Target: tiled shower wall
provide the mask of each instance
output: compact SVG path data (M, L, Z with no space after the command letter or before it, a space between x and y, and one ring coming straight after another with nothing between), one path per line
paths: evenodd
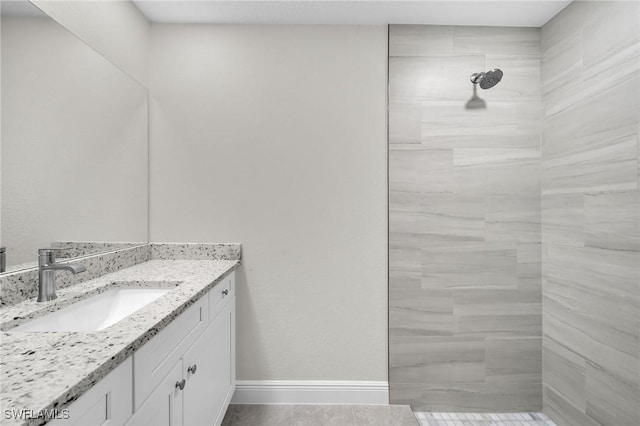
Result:
M639 356L640 252L638 173L639 64L638 45L640 13L637 2L574 2L542 28L542 90L545 107L542 155L543 291L544 323L543 354L544 412L559 424L635 426L640 424Z
M389 88L389 129L390 361L390 397L393 404L410 404L417 411L539 411L542 404L542 359L540 191L540 30L532 28L466 27L392 25L390 29ZM472 94L471 74L497 67L505 72L502 83L478 94L488 102L485 110L465 110L465 104Z

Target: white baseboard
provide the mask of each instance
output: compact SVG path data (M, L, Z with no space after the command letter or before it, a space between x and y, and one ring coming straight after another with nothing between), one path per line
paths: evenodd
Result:
M242 381L238 380L231 404L351 404L374 405L387 405L389 401L389 387L388 382L382 381Z

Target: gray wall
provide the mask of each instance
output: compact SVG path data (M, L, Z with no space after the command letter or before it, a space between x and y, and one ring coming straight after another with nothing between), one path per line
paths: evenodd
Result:
M392 403L411 404L414 409L430 411L520 411L541 409L541 278L539 157L540 153L540 29L524 28L425 26L394 26L390 28L389 214L390 218L390 382ZM505 70L504 80L496 87L478 94L487 100L487 110L464 110L472 91L469 74L496 67Z
M639 356L639 260L638 126L640 89L638 71L638 2L574 2L542 28L542 87L545 106L542 158L543 229L544 409L559 425L640 425Z
M133 3L129 1L109 0L85 2L77 1L64 1L30 0L34 4L121 69L146 86L147 78L148 50L148 39L149 23Z
M238 272L237 373L240 380L344 380L387 381L387 336L386 77L387 27L325 26L153 25L151 33L151 241L242 242L244 267Z
M30 4L25 4L25 11L32 10L32 16L2 15L2 149L3 153L2 170L2 245L7 246L7 265L10 269L33 265L37 258L37 248L47 247L54 241L148 241L148 119L147 90L65 28Z
M81 39L140 83L147 87L148 71L148 49L149 29L150 25L146 18L131 1L113 0L99 0L85 1L63 0L54 1L46 0L29 0L34 4Z

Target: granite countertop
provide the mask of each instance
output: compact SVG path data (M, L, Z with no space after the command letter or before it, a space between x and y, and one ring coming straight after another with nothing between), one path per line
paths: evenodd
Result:
M62 409L84 393L212 288L217 283L239 266L239 260L152 260L57 291L59 298L51 302L39 303L32 299L0 310L0 400L2 424L20 424L37 425L46 422L41 419L27 421L7 418L8 410L31 410L36 413L41 410ZM89 332L11 332L12 328L33 318L53 311L76 301L115 287L137 286L172 287L171 291L119 322L101 331Z

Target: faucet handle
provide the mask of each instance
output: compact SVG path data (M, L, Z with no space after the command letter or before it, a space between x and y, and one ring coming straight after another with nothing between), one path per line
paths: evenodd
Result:
M58 252L61 249L49 248L40 248L42 249L38 249L38 254L41 255Z
M39 263L41 265L46 265L50 264L55 263L56 259L56 253L60 252L60 249L46 248L42 248L44 249L38 249Z

